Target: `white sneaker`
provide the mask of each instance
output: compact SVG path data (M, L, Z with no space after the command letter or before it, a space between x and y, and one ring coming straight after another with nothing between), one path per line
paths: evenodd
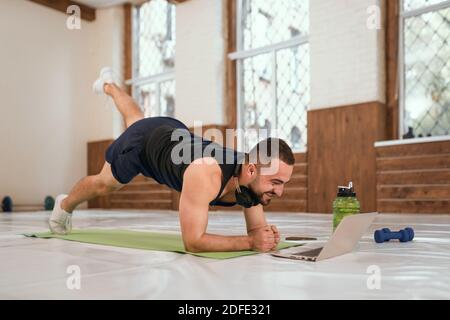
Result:
M61 208L61 202L68 196L63 194L58 196L57 196L55 200L55 204L50 218L48 222L49 223L49 227L52 233L56 234L63 235L70 233L72 226L72 214L65 211Z
M105 93L104 90L104 86L105 84L114 83L114 75L113 71L111 67L103 67L100 72L99 77L93 84L93 92L100 95Z

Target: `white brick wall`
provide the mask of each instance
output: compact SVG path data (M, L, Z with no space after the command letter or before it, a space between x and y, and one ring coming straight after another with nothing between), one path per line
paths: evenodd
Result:
M310 39L311 53L311 109L316 109L347 105L372 101L385 102L384 84L385 80L384 53L384 30L370 30L367 26L368 17L367 8L373 5L380 5L380 0L311 0L310 4L311 22Z
M176 34L176 117L191 127L195 121L201 121L205 124L224 124L224 81L225 77L224 48L224 41L222 25L223 0L192 0L185 3L177 5Z

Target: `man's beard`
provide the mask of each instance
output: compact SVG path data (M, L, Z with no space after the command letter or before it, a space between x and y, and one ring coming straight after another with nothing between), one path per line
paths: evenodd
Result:
M269 195L269 193L260 193L254 192L257 196L261 204L261 205L266 206L270 204L272 198L270 197L269 199L265 200L263 199L264 195L270 196Z
M260 201L260 203L264 206L266 206L270 204L271 200L272 199L264 200L263 200L261 196Z

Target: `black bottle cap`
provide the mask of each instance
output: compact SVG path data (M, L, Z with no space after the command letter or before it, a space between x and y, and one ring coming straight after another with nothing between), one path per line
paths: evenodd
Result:
M338 186L338 191L337 196L340 197L356 197L356 194L353 189L353 185L352 182L350 182L348 187L346 186Z

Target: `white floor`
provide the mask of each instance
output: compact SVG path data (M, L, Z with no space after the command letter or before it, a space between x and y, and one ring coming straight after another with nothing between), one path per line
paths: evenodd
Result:
M173 253L147 251L86 244L54 239L49 240L26 238L19 234L28 232L45 231L48 212L0 214L0 299L7 299L450 299L450 215L380 215L355 252L336 258L316 263L279 259L266 254L220 261ZM103 227L175 232L179 231L177 212L107 211L77 211L74 218L74 228ZM291 214L268 214L269 222L278 225L283 237L291 235L304 235L317 236L321 240L326 240L331 230L331 215ZM210 213L209 232L230 235L244 234L245 226L242 213ZM416 239L409 243L394 242L377 244L372 239L373 230L384 227L397 230L410 225L415 229ZM78 265L81 274L80 289L68 289L67 282L73 274L67 272L68 266ZM376 289L377 279L379 270L381 289Z

